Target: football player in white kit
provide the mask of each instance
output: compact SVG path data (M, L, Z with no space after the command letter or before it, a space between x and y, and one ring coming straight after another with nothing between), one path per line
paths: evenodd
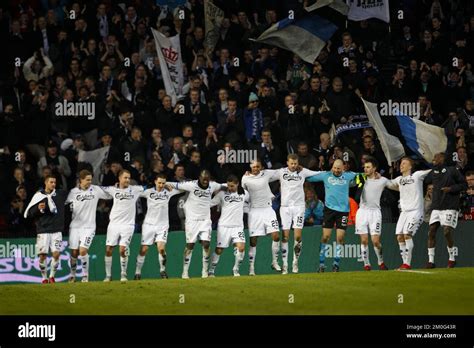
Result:
M402 270L411 269L411 265L412 253L414 245L413 238L419 227L423 221L424 209L423 184L424 178L428 175L431 170L416 171L412 175L412 170L414 163L412 159L408 157L404 157L401 161L400 166L400 171L402 175L392 180L393 184L397 185L400 192L400 200L401 212L396 227L396 233L401 255L403 262L399 269Z
M287 157L287 167L279 169L275 172L280 182L281 200L280 214L283 232L281 243L282 259L283 263L282 274L288 274L288 243L291 226L294 230L294 241L292 271L294 273L298 273L298 261L302 247L302 231L304 224L305 205L304 184L306 177L313 176L320 172L299 167L298 156L295 154L289 154Z
M254 160L250 163L251 173L243 176L242 181L242 187L249 192L250 200L250 207L248 217L248 222L250 242L249 255L249 275L255 276L255 267L256 249L258 237L271 234L273 239L272 246L272 269L281 272L281 268L278 264L277 259L280 248L279 223L275 212L272 207L272 200L274 196L269 187L270 182L278 180L277 170L264 169L260 160Z
M244 211L248 211L248 206L249 194L239 186L239 179L234 175L230 175L227 180L227 190L219 191L212 200L211 206L221 206L221 213L218 224L217 235L217 245L211 259L211 265L209 271L209 276L214 276L216 267L219 261L220 256L225 248L231 244L235 245L234 251L235 259L233 270L233 276L240 276L239 270L241 262L243 261L245 253L245 239L243 219Z
M147 189L140 195L147 199L147 212L142 227L141 247L138 256L137 254L136 269L134 279L141 280L141 270L145 261L145 257L150 245L156 243L158 251L158 259L160 267L160 274L161 278L168 278L166 271L166 246L169 228L169 222L168 207L170 198L175 195L180 193L180 191L173 189L171 191L166 188L166 175L161 173L156 176L154 181L155 187Z
M109 215L110 222L107 229L106 244L106 250L105 263L106 275L105 282L111 281L112 259L113 250L116 245L120 245L121 282L127 282L127 272L129 247L135 227L136 203L144 189L142 186L134 185L130 185L130 180L131 176L129 170L121 170L118 177L119 181L118 187L115 186L103 187L103 190L110 196L109 199L113 199L113 205Z
M199 240L203 248L202 269L202 278L207 278L208 276L210 253L210 246L212 223L210 216L210 211L212 195L221 188L226 186L210 180L210 172L207 170L202 170L198 180L190 181L181 183L171 182L168 183L169 187L182 191L190 192L184 205L185 219L185 224L186 246L184 252L183 268L182 279L189 279L189 268L195 243Z
M375 159L369 157L364 164L364 173L367 177L361 195L359 208L356 214L356 218L355 233L360 236L361 244L361 253L364 264L364 269L368 271L371 270L369 258L368 235L370 234L374 249L377 256L379 269L382 270L388 270L384 263L380 239L382 224L382 217L380 205L380 199L383 191L386 187L394 189L397 189L397 186L392 184L391 181L384 177L377 176L377 163Z
M88 282L89 266L89 258L88 251L95 235L96 225L96 210L99 199L109 199L109 196L103 191L101 187L92 184L92 173L87 170L81 170L79 174L79 185L70 191L66 200L65 205L69 204L72 212L72 218L69 228L69 248L71 249L70 264L71 272L69 282L75 282L76 278L77 261L78 257L81 262L83 273L82 282Z

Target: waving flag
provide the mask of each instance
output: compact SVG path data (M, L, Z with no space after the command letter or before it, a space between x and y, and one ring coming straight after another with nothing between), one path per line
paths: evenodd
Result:
M357 21L365 20L371 18L376 18L381 20L387 23L390 23L389 0L348 0L348 4L350 8L348 14L348 19L352 20Z
M402 134L405 138L406 144L410 149L421 156L427 162L431 163L433 158L436 153L445 152L447 147L447 138L444 129L439 127L428 124L424 122L405 115L397 116L397 118Z
M323 0L310 7L306 8L306 12L300 16L296 16L294 19L286 18L276 23L259 36L255 41L280 47L295 53L305 61L312 64L318 56L320 52L338 28L336 24L318 11L324 8L330 8L343 15L347 15L348 6L340 0Z
M163 81L165 86L166 92L172 99L172 105L174 106L178 99L182 98L182 89L184 81L182 57L180 45L179 34L172 37L167 37L160 32L152 28L151 28L155 43L157 54L159 59L161 72L163 77Z
M369 102L363 99L362 100L370 123L376 132L378 138L380 142L382 149L389 164L396 161L405 156L404 148L402 144L398 138L388 133L382 121L379 113L377 108L377 104Z

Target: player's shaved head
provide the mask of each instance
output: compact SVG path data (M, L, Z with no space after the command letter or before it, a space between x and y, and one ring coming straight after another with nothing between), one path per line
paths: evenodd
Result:
M335 176L339 176L342 174L344 167L344 163L342 160L338 159L336 159L333 164L332 168L332 172Z
M262 169L262 163L260 159L255 159L250 162L251 173L254 175L258 175L259 173Z

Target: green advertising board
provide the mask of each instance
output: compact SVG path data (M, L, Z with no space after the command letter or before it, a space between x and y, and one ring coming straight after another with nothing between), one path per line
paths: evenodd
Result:
M34 254L35 238L27 239L0 239L0 283L21 282L41 282L38 261ZM474 267L474 222L460 222L455 233L455 244L457 248L457 267ZM299 265L300 272L316 272L319 260L319 243L321 236L321 226L303 228L303 248ZM180 277L182 270L183 252L185 244L184 231L169 232L167 248L167 272L170 277ZM362 271L363 265L360 253L359 237L353 233L355 228L351 227L347 230L341 263L341 271ZM382 235L383 250L385 263L389 269L397 268L401 263L398 244L395 235L395 224L384 224ZM90 251L90 281L102 281L105 276L104 262L105 250L105 235L96 235ZM271 237L259 238L257 249L256 262L256 275L276 273L270 269L271 260ZM413 268L423 268L427 261L427 240L428 226L424 223L414 238L415 245L412 264ZM158 257L156 247L151 247L148 253L142 271L142 278L159 278L159 270ZM216 276L231 276L234 261L233 248L228 248L223 254L217 267ZM60 266L56 277L58 281L67 281L69 273L69 250L66 236L63 243ZM441 228L437 235L437 244L435 262L438 267L446 267L448 258L445 240ZM130 255L128 269L129 279L133 279L135 269L136 257L140 248L140 234L135 234L130 245ZM201 273L202 257L202 249L197 243L192 256L190 271L190 277L199 277ZM120 269L118 248L115 249L113 261L113 279L119 279ZM330 267L335 249L335 236L333 235L328 247L326 264ZM247 253L240 270L242 275L248 274L248 260ZM375 253L370 245L370 258L374 269L377 264ZM293 243L291 236L289 258L290 266L293 256L292 249ZM216 244L216 231L212 235L212 249ZM78 271L78 277L83 273L79 264Z

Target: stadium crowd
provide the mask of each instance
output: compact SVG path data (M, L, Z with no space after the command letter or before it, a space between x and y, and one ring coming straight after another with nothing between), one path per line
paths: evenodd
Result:
M312 1L231 0L213 0L225 13L216 48L210 52L204 45L204 9L202 0L188 0L184 6L168 11L151 1L116 1L14 0L0 5L0 47L4 48L0 60L0 226L1 236L33 236L33 223L23 218L24 209L46 175L54 174L60 188L71 189L76 185L77 172L92 165L78 161L78 151L111 146L100 178L102 185L114 185L121 168L128 168L135 183L149 186L157 173L165 173L169 180L179 182L198 177L201 169L209 169L215 181L224 182L229 174L240 176L249 168L246 163L226 163L217 156L219 150L255 150L267 169L285 166L287 153L297 153L301 165L312 170L328 170L336 158L344 159L346 170L360 171L367 156L376 157L383 176L392 177L398 174L398 164L388 164L372 127L342 132L335 138L331 134L332 127L364 120L365 111L359 97L378 103L389 100L400 102L420 102L422 121L445 128L448 139L447 156L466 178L470 188L463 194L463 219L474 219L474 76L471 69L474 59L474 2L464 0L400 2L392 7L392 13L404 12L404 18L388 25L377 20L350 21L336 33L312 66L286 50L250 41L293 10L300 10ZM175 107L166 93L151 30L152 26L168 36L179 34L185 74L184 97ZM324 192L320 186L309 183L306 189L307 208L305 216L307 225L321 224ZM54 104L61 101L95 101L95 118L55 116ZM381 200L384 222L396 221L398 195L385 189ZM170 229L182 229L182 200L186 198L181 195L172 198L170 205ZM110 202L101 201L98 211L98 232L106 230ZM384 120L391 134L401 135L395 121ZM175 15L179 9L185 10L184 20ZM130 66L123 65L126 58L130 59ZM419 159L419 168L427 166ZM348 58L348 66L343 65L344 58ZM278 207L278 191L274 205Z

